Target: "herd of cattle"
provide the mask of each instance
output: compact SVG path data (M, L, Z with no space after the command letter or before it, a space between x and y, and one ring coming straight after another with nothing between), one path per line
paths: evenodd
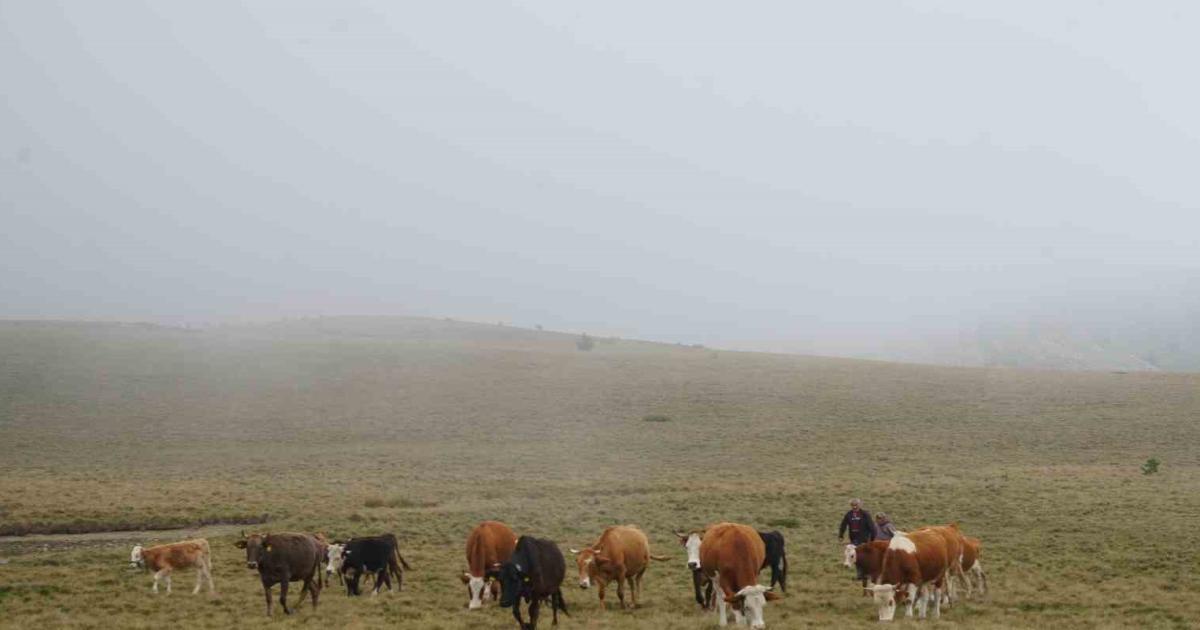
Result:
M860 571L864 595L872 595L881 621L892 621L897 606L903 603L910 618L915 606L922 619L931 605L934 618L940 616L940 607L957 599L956 578L971 595L975 585L985 593L986 579L980 560L980 541L962 534L957 524L899 532L891 540L844 546L844 565ZM301 582L300 602L309 594L315 610L320 592L330 577L337 576L351 595L360 595L363 579L372 579L374 595L384 588L402 590L404 571L412 569L400 553L397 537L387 534L331 543L319 534L291 533L243 534L236 546L245 550L247 567L259 571L269 617L273 612L272 587L280 585L279 604L290 615L287 599L290 582ZM760 532L746 525L724 522L691 532L674 532L687 553L696 602L705 610L717 609L719 624L726 625L728 606L737 624L763 629L765 603L779 598L775 586L787 592L787 565L784 537L778 532ZM521 629L535 630L541 604L549 603L555 625L559 612L568 613L561 589L567 569L563 554L554 542L517 533L499 521L483 521L469 533L466 544L467 570L460 577L468 592L468 609L482 608L485 600L497 600L501 607L510 608ZM651 554L647 536L635 526L608 527L592 545L570 552L575 556L580 588L596 587L602 610L608 585L615 584L621 607L637 607L641 594L643 577L651 562L669 559ZM207 540L199 539L151 547L134 546L130 564L153 571L153 591L157 593L162 580L171 591L171 573L177 569L196 568L196 594L206 578L210 594L214 591L210 548ZM771 567L770 587L758 583L759 572ZM527 603L528 624L521 618L521 602Z

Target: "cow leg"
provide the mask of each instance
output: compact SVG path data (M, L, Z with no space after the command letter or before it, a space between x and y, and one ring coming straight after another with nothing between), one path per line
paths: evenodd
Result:
M318 596L321 589L320 576L320 571L314 573L315 579L311 576L310 579L313 583L309 590L310 595L314 612L316 610L318 602Z
M165 572L166 591L169 596L172 590L172 584L171 571L168 569L164 569Z
M529 630L536 630L536 626L539 613L541 598L534 596L528 607L529 624L527 626Z
M267 616L271 618L273 610L273 602L271 592L271 585L264 581L263 586L264 596L265 594Z
M625 598L625 576L623 567L617 567L617 576L616 578L618 597L622 609L627 608Z
M980 591L981 595L986 595L987 587L986 576L978 559L972 568L972 573L974 573L980 585Z
M727 625L726 603L722 593L723 589L720 586L720 578L719 574L714 574L711 578L711 582L713 586L713 595L716 601L716 606L718 614L718 625L723 626Z
M291 611L288 606L286 601L289 588L289 582L290 576L285 575L280 584L280 603L285 615L290 615Z
M602 611L606 610L605 593L606 595L607 582L605 579L598 576L596 581L597 585L597 589L600 607Z
M152 592L156 594L159 592L158 584L162 576L165 575L165 569L157 571L153 574L153 581Z
M386 585L390 593L391 589L391 583L390 578L388 575L386 566L380 569L376 574L374 591L373 592L373 596L377 596L384 585Z
M203 580L204 572L203 565L201 564L197 567L196 582L193 592L193 595L197 594L200 592Z
M522 630L526 629L526 625L522 618L520 610L521 601L519 594L517 598L513 605L513 615L518 624L518 627Z
M941 585L935 584L933 588L933 610L932 614L933 618L940 618L941 597L940 596L942 589Z
M906 603L906 611L905 616L909 618L913 617L913 609L915 604L918 591L916 585L911 583L907 585L908 597Z
M215 592L215 588L213 583L212 574L212 567L210 559L206 559L205 568L205 574L209 589L210 595Z
M298 610L302 607L306 594L308 594L310 590L311 586L310 580L306 579L302 581L302 589L299 594L297 603L295 608Z

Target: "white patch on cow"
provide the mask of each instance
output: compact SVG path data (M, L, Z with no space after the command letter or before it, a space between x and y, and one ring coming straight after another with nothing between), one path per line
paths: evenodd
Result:
M472 576L469 575L468 587L470 596L469 609L477 609L482 607L482 595L485 588L485 580L481 577Z
M765 593L771 589L767 586L757 585L745 586L735 595L743 599L742 610L746 617L744 621L739 617L739 623L748 622L752 629L760 629L765 628L764 613L766 602Z
M844 566L847 568L854 568L856 561L856 545L849 543L844 546Z
M915 554L917 550L915 543L902 532L896 532L895 536L890 540L888 548L890 550L896 550L911 554Z
M701 538L700 534L692 533L688 537L685 544L687 552L687 564L689 568L694 570L700 568L700 556Z
M877 607L879 621L893 621L896 607L895 586L890 584L882 584L880 585L872 585L866 589L872 593L873 600Z

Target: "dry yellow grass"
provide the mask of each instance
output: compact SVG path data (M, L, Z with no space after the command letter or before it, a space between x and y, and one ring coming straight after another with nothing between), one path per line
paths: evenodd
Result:
M403 594L353 600L331 587L316 614L305 607L281 626L514 628L507 610L465 611L462 538L479 519L500 518L522 531L578 546L612 523L638 523L671 561L650 567L642 610L598 612L594 593L568 589L569 628L707 628L716 621L693 604L683 556L669 531L724 519L782 529L788 540L791 593L765 613L769 627L874 627L873 611L842 566L834 529L849 495L860 496L904 526L960 520L965 530L983 540L992 596L949 609L939 624L984 627L1192 627L1200 617L1195 524L1200 513L1200 378L1194 375L1073 373L946 368L740 353L599 339L591 352L576 351L574 336L427 320L337 319L192 332L134 327L0 324L0 528L128 525L270 514L266 529L323 531L336 536L394 531L413 566ZM0 552L0 625L7 627L248 627L262 624L264 609L256 576L242 566L233 526L204 530L213 545L217 597L191 596L192 573L178 576L171 597L149 595L150 576L126 568L131 544L188 535L124 533L71 540L5 539ZM1144 477L1137 467L1152 454L1164 462L1160 474Z

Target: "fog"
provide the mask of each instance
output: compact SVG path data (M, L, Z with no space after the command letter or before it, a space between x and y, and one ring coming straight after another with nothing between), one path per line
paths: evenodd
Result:
M935 346L992 327L1052 326L1057 330L1167 330L1173 344L1200 338L1200 186L1200 85L1193 76L1200 53L1200 8L1186 2L642 3L540 3L68 2L1 0L0 5L0 318L135 320L193 325L315 315L427 315L739 348L974 363Z

